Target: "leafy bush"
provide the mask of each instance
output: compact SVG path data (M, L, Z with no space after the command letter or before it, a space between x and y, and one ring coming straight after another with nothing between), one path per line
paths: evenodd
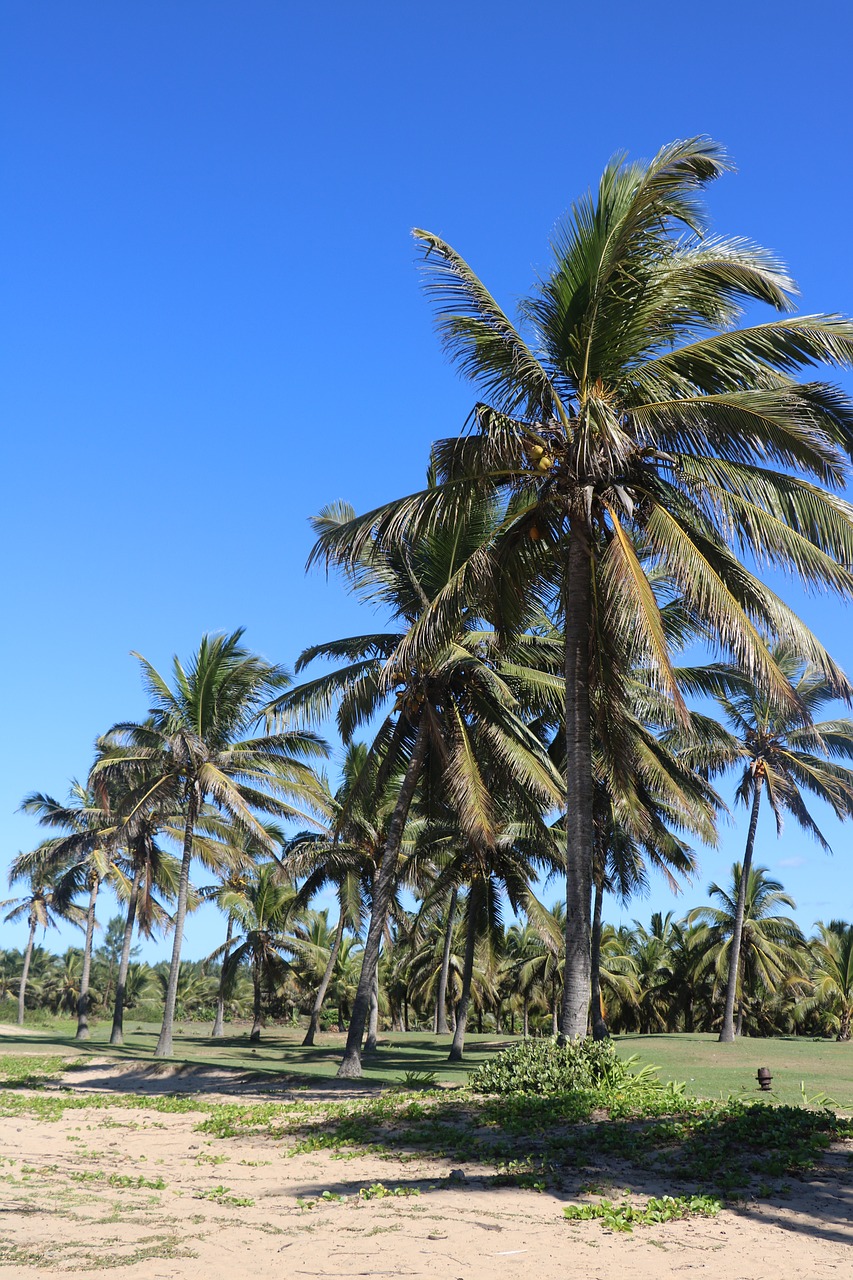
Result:
M469 1087L476 1092L501 1095L535 1094L540 1095L556 1095L576 1092L605 1091L622 1093L664 1088L657 1078L657 1068L646 1066L636 1072L631 1069L638 1058L620 1059L611 1040L597 1041L587 1037L561 1047L553 1040L531 1039L521 1041L480 1066L469 1078Z

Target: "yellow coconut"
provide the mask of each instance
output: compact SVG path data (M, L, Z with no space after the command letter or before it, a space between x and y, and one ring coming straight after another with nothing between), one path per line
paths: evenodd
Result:
M554 461L553 457L545 454L539 459L537 466L537 470L543 473L551 469L553 465Z

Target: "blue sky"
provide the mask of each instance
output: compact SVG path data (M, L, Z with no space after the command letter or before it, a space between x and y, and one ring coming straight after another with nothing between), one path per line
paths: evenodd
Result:
M117 5L108 0L6 0L0 19L3 201L0 411L6 441L2 474L4 768L0 777L0 867L37 838L37 828L15 808L30 789L64 793L69 777L87 774L94 737L114 722L146 711L132 648L164 667L173 652L189 654L204 631L246 626L249 645L288 665L308 642L365 628L365 619L335 583L305 572L310 514L339 496L361 509L419 486L431 440L458 430L473 397L443 360L419 286L409 229L421 225L451 240L510 309L544 263L552 225L616 150L646 157L671 138L707 132L725 144L740 168L710 193L715 230L754 238L781 253L801 283L803 310L853 310L849 77L852 20L842 6L739 3L692 10L682 4L461 3L298 6L254 0ZM800 903L799 920L853 913L850 833L829 828L836 855L830 862L792 828L778 845L769 819L760 831L757 858L777 871ZM820 599L803 608L840 663L853 672L850 610ZM706 852L691 903L739 856L743 824L726 831L720 852ZM191 925L186 953L203 954L218 940L216 921L206 917ZM660 890L628 915L669 905ZM21 933L4 927L2 946L20 944Z

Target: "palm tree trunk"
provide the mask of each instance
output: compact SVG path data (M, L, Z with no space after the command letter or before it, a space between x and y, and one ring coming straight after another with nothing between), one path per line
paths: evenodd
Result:
M556 991L556 978L552 982L552 1035L557 1038L559 1034L559 1010Z
M225 946L223 955L214 1024L211 1034L213 1038L222 1038L224 1034L225 986L226 965L230 950L233 933L233 919L229 913L227 924Z
M143 872L143 864L140 859L135 868L128 905L122 949L117 980L113 1020L110 1041L110 1045L121 1045L123 1041L123 1014L126 983L141 880Z
M448 1061L454 1062L462 1060L471 990L475 952L480 911L480 884L476 880L471 887L469 896L466 943L463 965L461 997L457 1008L456 1025Z
M754 776L754 787L752 807L739 888L729 956L729 968L723 1021L719 1039L720 1043L731 1043L735 1040L734 1014L741 957L741 947L747 887L752 860L764 777L763 773L757 772Z
M259 959L256 953L253 957L252 969L253 985L253 1024L249 1038L250 1042L259 1041L260 1037L262 1020L261 997L261 979Z
M435 1029L437 1035L448 1035L448 1027L446 1011L446 998L452 942L452 933L454 925L457 901L457 887L452 890L449 904L442 959L442 963L436 999L436 1010Z
M77 1006L78 1020L76 1040L87 1040L90 1034L88 1020L89 996L89 988L96 905L99 887L99 879L93 874L88 907L80 989Z
M37 925L36 920L32 918L27 945L25 952L18 996L18 1014L17 1019L18 1025L24 1025L25 999L25 994L31 962Z
M591 732L589 690L589 624L591 608L590 551L585 514L581 511L572 513L564 588L566 741L567 772L566 853L566 947L564 987L559 1035L560 1043L586 1036L590 1001L590 925L593 853Z
M322 1007L338 956L342 940L345 923L344 911L341 905L337 930L322 979L315 997L308 1030L302 1042L303 1046L312 1046L319 1027Z
M376 1050L378 1037L379 991L379 969L377 964L374 974L374 979L370 994L370 1000L368 1024L368 1032L363 1051L365 1054L372 1053Z
M371 993L392 892L403 831L426 754L428 738L425 718L422 713L412 753L390 822L382 858L363 957L362 967L351 1016L345 1052L337 1073L338 1078L358 1078L361 1074L361 1044L368 1015Z
M526 1039L529 1035L529 998L526 991L523 996L523 1037Z
M186 915L190 866L192 858L194 826L198 810L198 792L194 784L188 798L184 842L175 919L172 955L164 1005L163 1022L154 1057L163 1058L172 1056L174 1018L180 969L182 942Z
M596 878L592 930L591 953L591 1007L592 1035L595 1040L603 1040L609 1038L609 1031L602 1010L600 974L601 935L602 927L603 879Z

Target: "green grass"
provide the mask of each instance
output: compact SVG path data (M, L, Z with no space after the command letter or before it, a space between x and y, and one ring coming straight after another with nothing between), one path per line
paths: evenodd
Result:
M687 1095L704 1098L727 1096L759 1097L755 1071L766 1065L772 1072L772 1100L794 1106L803 1103L802 1084L809 1099L825 1094L840 1111L853 1114L853 1045L791 1037L758 1040L744 1039L732 1045L720 1045L713 1034L620 1036L616 1045L621 1055L638 1054L641 1063L659 1066L661 1080L685 1081ZM270 1028L256 1047L248 1043L248 1030L241 1030L219 1041L210 1040L208 1025L177 1024L173 1062L257 1072L270 1077L288 1076L307 1083L334 1077L344 1045L344 1035L321 1035L315 1048L301 1047L302 1030ZM74 1041L75 1022L57 1018L51 1028L39 1028L24 1036L11 1031L0 1036L0 1074L13 1082L58 1071L58 1063L45 1063L43 1055L72 1058L83 1066L90 1057L132 1062L152 1060L160 1026L129 1021L125 1046L115 1049L108 1046L109 1022L94 1025L91 1039L83 1044ZM432 1072L437 1083L465 1084L469 1072L513 1040L509 1036L468 1036L464 1063L448 1064L449 1039L422 1032L383 1034L384 1045L364 1065L364 1080L368 1086L427 1083Z
M741 1039L730 1045L721 1045L713 1034L625 1035L617 1040L617 1049L624 1055L637 1054L642 1064L651 1063L660 1068L660 1078L684 1081L688 1095L705 1098L718 1098L730 1095L759 1098L756 1069L767 1066L773 1075L771 1099L787 1105L802 1105L801 1083L809 1100L825 1093L831 1101L830 1105L845 1113L853 1113L853 1045L801 1037L783 1037L768 1039Z
M264 1073L271 1076L292 1075L308 1083L317 1078L334 1078L346 1040L345 1034L322 1034L314 1047L302 1048L303 1030L274 1028L265 1031L259 1044L250 1046L246 1029L215 1041L209 1038L209 1025L178 1024L175 1029L173 1062ZM427 1032L405 1033L383 1033L375 1056L364 1061L364 1081L374 1085L402 1084L407 1073L433 1073L437 1082L465 1084L469 1071L512 1041L509 1036L468 1035L464 1063L447 1063L451 1037L441 1039ZM153 1060L160 1025L135 1023L128 1018L124 1045L116 1049L108 1045L110 1025L107 1021L93 1026L90 1040L79 1044L74 1038L77 1023L69 1019L57 1019L51 1028L39 1027L24 1035L10 1031L0 1036L0 1074L4 1055L68 1054L84 1065L87 1057L114 1058L118 1063Z

